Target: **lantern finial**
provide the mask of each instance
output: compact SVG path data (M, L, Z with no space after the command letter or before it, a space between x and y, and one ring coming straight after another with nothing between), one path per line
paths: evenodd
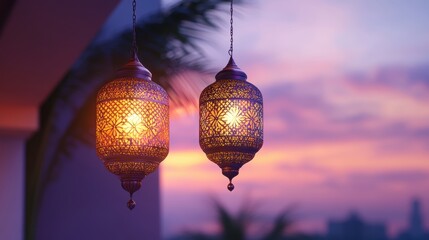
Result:
M225 68L215 75L216 80L224 80L228 79L237 80L243 80L243 81L247 80L247 76L245 72L240 69L236 64L233 58L234 57L230 57L228 64L224 67Z
M115 77L117 78L130 77L140 78L148 81L152 79L152 75L150 71L148 69L144 67L137 57L131 57L129 61L119 69L116 72Z
M227 185L227 189L230 191L233 191L234 190L234 186L231 181L230 179L230 183Z
M131 210L135 208L136 204L136 203L132 198L132 194L130 194L130 199L127 203L127 207Z
M234 189L234 185L232 183L232 179L239 174L239 168L242 166L238 167L231 167L230 166L222 168L222 174L227 177L230 181L228 185L227 184L227 188L230 192L231 191Z

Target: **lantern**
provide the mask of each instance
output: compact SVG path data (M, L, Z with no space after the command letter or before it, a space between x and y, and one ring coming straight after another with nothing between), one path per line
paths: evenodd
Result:
M230 0L230 47L228 52L230 59L226 67L216 75L216 81L203 90L200 96L199 109L200 107L199 128L199 142L202 149L206 154L208 159L217 164L222 170L222 174L229 179L228 190L231 191L235 188L232 183L232 179L239 174L239 169L246 163L252 160L263 144L263 101L261 92L253 85L247 82L247 76L235 63L233 59L233 0Z
M199 142L202 149L206 154L209 160L217 164L222 170L222 174L227 177L230 181L227 187L231 192L234 188L232 179L237 176L241 167L254 158L256 152L262 147L263 141L263 101L261 92L253 85L246 81L247 76L242 70L238 68L231 55L229 62L225 68L216 75L216 81L203 90L200 96L200 103L199 101L200 113Z
M132 198L132 194L139 189L143 178L157 169L159 163L165 159L169 150L169 114L168 95L163 88L151 80L151 74L139 61L136 55L118 71L115 78L103 86L97 94L96 107L96 148L97 154L108 170L120 178L122 187L131 194L127 205L130 209L134 208L136 203Z

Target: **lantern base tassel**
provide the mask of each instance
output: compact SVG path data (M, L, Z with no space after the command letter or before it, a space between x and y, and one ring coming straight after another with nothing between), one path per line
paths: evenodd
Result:
M121 184L122 188L128 192L129 192L130 196L130 200L127 203L127 207L131 210L135 208L136 204L136 203L132 198L133 193L140 189L141 187L141 180L143 179L121 179Z
M229 183L227 186L227 188L229 191L233 191L234 190L234 186L232 182L232 179L239 174L239 170L234 168L229 167L226 167L222 168L222 174L228 178L230 182Z
M131 210L134 209L135 205L136 207L136 203L132 198L132 194L130 194L130 199L127 203L127 207Z
M230 191L233 191L234 190L234 186L231 181L230 179L230 183L227 185L227 189Z

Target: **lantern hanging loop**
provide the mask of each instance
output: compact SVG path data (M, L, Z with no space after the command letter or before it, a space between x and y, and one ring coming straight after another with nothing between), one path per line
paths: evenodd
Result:
M133 25L132 26L133 39L132 42L132 58L136 59L137 57L138 50L136 38L136 4L136 0L133 0L132 5L133 9L132 20Z
M232 59L233 55L233 0L231 0L230 5L230 48L228 52L229 55Z

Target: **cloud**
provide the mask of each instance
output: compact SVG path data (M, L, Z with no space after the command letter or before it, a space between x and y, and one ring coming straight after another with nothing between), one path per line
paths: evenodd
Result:
M304 141L362 139L386 138L417 139L428 139L429 119L429 109L425 100L429 100L429 67L399 68L388 67L366 74L351 73L334 79L318 79L302 82L289 82L262 89L265 99L265 116L266 122L265 126L267 139L275 141Z
M423 181L429 181L429 172L422 170L415 169L413 170L402 170L388 171L376 174L372 173L368 174L369 173L354 173L349 176L350 182L355 182L363 179L371 184L377 184L377 183L381 185L388 184L392 183L393 184L397 183L410 184Z
M429 92L429 64L421 64L423 65L409 67L399 66L393 66L377 68L367 74L357 73L350 73L348 76L350 87L358 89L362 91L370 91L391 89L414 97L420 99L429 97L427 93Z

